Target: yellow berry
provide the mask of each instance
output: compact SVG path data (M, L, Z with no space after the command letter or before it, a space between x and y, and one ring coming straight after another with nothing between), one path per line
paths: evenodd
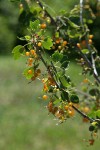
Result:
M63 41L62 45L65 46L69 43L67 41Z
M71 102L67 105L72 106L72 102Z
M74 116L75 112L74 110L70 110L69 109L68 114L70 117Z
M59 44L60 43L60 39L57 39L56 42L56 44Z
M46 100L48 99L48 96L47 95L43 95L43 99Z
M30 68L28 71L28 74L32 74L33 72Z
M34 62L33 61L33 58L29 58L28 61L30 63Z
M86 106L83 108L83 112L88 113L90 110L88 106Z
M41 41L40 43L39 41L37 45L39 46L37 47L39 47L43 46L42 45Z
M93 39L93 35L89 35L89 39Z
M35 54L35 50L30 50L31 55L34 55Z
M26 56L30 56L30 52L26 52L25 54Z
M64 105L66 106L64 107L66 111L68 110L69 106L68 105Z
M81 48L81 47L80 43L77 43L77 47L80 48Z
M89 81L87 78L83 80L84 83L88 83Z
M44 23L43 22L40 26L41 29L45 29L46 28L46 24Z
M90 38L88 42L90 44L92 44L92 40Z

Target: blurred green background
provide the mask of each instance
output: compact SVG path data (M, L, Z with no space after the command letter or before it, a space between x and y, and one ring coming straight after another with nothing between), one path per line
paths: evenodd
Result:
M17 3L12 3L8 0L0 0L0 150L73 150L71 149L78 150L87 150L87 144L83 141L90 138L90 134L88 131L88 124L84 124L80 116L69 119L63 124L57 125L57 120L54 120L54 117L51 115L48 116L48 112L45 107L46 105L44 101L40 97L42 93L41 90L42 86L40 82L36 81L35 80L32 84L28 84L28 81L25 80L22 74L23 69L25 66L25 59L23 58L17 61L13 60L11 52L14 46L18 41L16 38L18 34L19 24L18 19L19 21L19 8ZM71 0L66 0L62 1L58 0L53 1L45 0L49 5L56 10L63 9L63 8L69 10L75 5L78 0L73 1ZM81 81L81 77L77 77L77 73L80 72L80 68L75 66L73 62L70 69L69 73L72 79L77 83ZM99 139L98 137L93 147L92 146L88 147L89 150L98 150L100 146ZM73 76L74 73L74 78Z

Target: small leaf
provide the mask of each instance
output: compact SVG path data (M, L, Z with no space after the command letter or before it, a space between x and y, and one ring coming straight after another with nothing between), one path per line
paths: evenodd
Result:
M56 62L61 61L63 57L63 54L62 54L57 51L52 55L52 58L55 63Z
M69 82L67 81L65 76L61 76L63 77L60 77L60 80L62 84L61 86L67 87L66 88L70 86Z
M55 105L61 102L61 99L57 99L52 103Z
M68 94L68 92L64 91L62 91L61 96L62 100L65 101L69 99Z
M100 118L100 109L96 111L96 115L99 119Z
M38 20L33 21L35 22L30 21L30 28L33 30L35 30L39 28L40 21Z
M28 42L31 38L30 36L26 35L25 38Z
M22 45L19 45L15 47L12 52L14 55L14 59L19 59L21 55L21 52L22 54L24 50Z
M89 50L88 49L84 49L82 50L81 50L83 54L88 54L89 52Z
M69 63L69 61L65 61L61 64L61 68L65 68L66 69L68 67Z
M71 27L78 29L81 27L75 24L75 23L70 20L68 20L68 24L69 23Z
M46 49L50 50L53 45L52 39L50 37L48 38L44 41L42 43L43 47Z
M92 118L96 118L96 113L97 112L93 111L87 115Z
M70 96L70 101L73 103L79 103L79 99L77 95L74 94Z

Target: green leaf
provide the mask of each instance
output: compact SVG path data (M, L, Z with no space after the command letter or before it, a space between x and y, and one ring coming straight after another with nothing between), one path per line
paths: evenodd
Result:
M15 47L12 52L14 55L14 59L17 59L15 60L19 59L24 50L22 45L19 45Z
M88 54L89 52L89 50L88 49L84 49L82 50L81 50L83 54Z
M35 22L30 21L30 28L33 30L35 30L39 28L40 21L38 20L33 21Z
M28 42L31 38L30 36L26 35L25 38Z
M61 68L67 69L66 68L68 67L69 63L69 61L65 61L61 64Z
M79 103L79 99L77 95L74 94L70 96L70 101L73 103Z
M65 101L69 99L68 92L64 91L62 91L61 96L62 100Z
M52 39L50 37L46 39L42 42L42 46L46 49L50 50L53 45Z
M55 51L55 52L52 56L53 61L56 62L61 61L63 57L63 54L62 54L57 51Z
M61 76L63 77L60 77L60 80L62 84L61 86L67 87L66 88L70 86L69 82L67 81L65 76Z
M96 118L96 113L97 112L93 111L87 115L92 118Z
M52 103L55 105L61 102L61 99L57 99Z
M71 27L78 29L80 29L80 26L77 25L70 20L68 18L68 23L69 23Z
M100 109L96 111L96 116L100 118Z

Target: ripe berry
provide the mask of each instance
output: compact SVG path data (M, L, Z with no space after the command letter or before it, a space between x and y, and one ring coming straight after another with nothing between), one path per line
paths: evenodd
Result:
M43 99L46 100L48 99L48 96L47 95L43 95Z
M89 39L93 39L93 35L89 35Z
M72 106L72 102L71 102L67 105Z
M46 28L46 24L44 23L43 22L40 26L41 29L45 29Z
M30 52L26 52L25 54L26 56L30 56Z
M60 43L60 39L57 39L56 42L56 44L59 44Z
M69 109L68 114L70 117L74 116L75 113L74 110L70 110Z
M32 74L33 72L30 68L28 71L28 74Z
M30 63L34 62L33 61L33 58L29 58L28 61Z
M20 9L23 8L23 4L21 3L19 6Z
M31 55L34 55L35 54L35 50L30 50Z
M64 107L66 111L68 110L69 106L68 105L64 105L66 106Z
M81 47L80 43L77 43L77 47L80 48L81 48Z
M92 40L90 38L88 42L90 44L92 44Z
M65 46L69 43L67 41L63 41L62 45Z
M89 81L87 78L83 80L84 83L88 83Z
M62 46L58 46L58 49L61 50L62 48Z
M37 46L38 44L38 47L41 47L42 43L40 42L38 42Z
M85 106L83 109L83 111L84 113L88 113L90 111L89 107Z

